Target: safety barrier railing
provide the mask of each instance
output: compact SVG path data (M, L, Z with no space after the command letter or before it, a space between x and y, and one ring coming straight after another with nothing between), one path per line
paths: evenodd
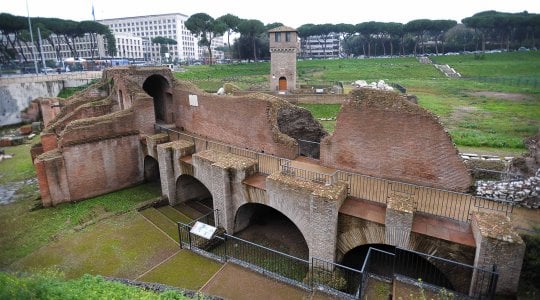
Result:
M339 181L347 183L348 189L348 196L380 203L386 204L390 195L397 194L411 198L414 204L415 211L447 218L463 222L470 222L472 211L487 211L496 212L507 215L511 214L513 209L513 203L509 201L497 201L468 194L395 181L338 170L331 174L308 170L291 165L291 160L237 147L214 141L185 132L174 130L156 124L156 129L167 132L171 140L180 139L191 141L195 144L196 152L211 149L247 157L256 160L258 167L258 172L268 175L280 171L285 174L306 180L322 184L333 184Z

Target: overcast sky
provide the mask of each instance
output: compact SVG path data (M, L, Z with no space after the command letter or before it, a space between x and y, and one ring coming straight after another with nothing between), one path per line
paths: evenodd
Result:
M423 18L434 19L450 19L458 21L475 13L487 10L495 10L505 12L521 12L525 10L531 13L540 13L540 0L433 0L429 1L411 0L389 0L383 1L347 0L321 1L275 0L271 1L249 0L99 0L27 0L30 16L35 17L55 17L79 21L92 19L92 3L94 6L96 19L104 19L168 13L180 13L189 15L200 12L204 12L215 18L230 13L245 19L257 19L266 24L276 22L280 22L293 27L298 27L303 24L344 23L355 24L367 21L396 22L406 23L411 20ZM0 0L0 12L5 12L16 15L27 15L26 4L25 0Z

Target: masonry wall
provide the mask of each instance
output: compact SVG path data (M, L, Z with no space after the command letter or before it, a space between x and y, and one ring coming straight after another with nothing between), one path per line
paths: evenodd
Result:
M176 127L181 127L188 131L236 146L288 158L296 158L297 150L297 143L292 138L280 133L277 127L277 112L280 107L291 105L284 101L271 96L259 94L253 94L249 96L241 97L219 96L176 89L174 95L174 111ZM199 106L189 106L189 94L197 96Z
M143 181L143 173L144 167L142 159L142 150L138 135L132 135L116 138L103 140L93 143L87 143L70 146L63 148L63 156L70 193L70 201L83 199L121 189Z
M472 179L451 140L449 136L435 116L416 105L407 101L396 93L363 89L352 92L338 115L335 133L321 141L321 161L323 165L377 177L451 190L466 191L471 183Z
M296 48L287 48L281 49L271 49L271 68L270 87L272 92L277 92L279 88L279 77L285 77L287 81L287 91L293 91L296 87Z

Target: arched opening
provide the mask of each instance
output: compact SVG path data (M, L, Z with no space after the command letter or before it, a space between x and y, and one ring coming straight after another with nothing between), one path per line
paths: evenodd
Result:
M167 80L163 76L159 75L153 75L148 77L143 84L143 88L146 93L153 97L154 103L154 110L156 122L162 122L173 121L171 120L167 120L167 103L171 96L167 91L169 90L169 85Z
M397 249L393 246L385 244L366 244L352 249L346 253L342 260L341 264L356 270L361 270L364 264L370 247L375 249L394 254L393 256L381 252L373 251L368 263L369 265L368 272L379 276L392 277L397 274L410 278L414 280L422 279L423 282L453 290L453 285L447 277L439 268L417 253L401 249Z
M287 89L287 79L285 77L281 77L279 78L278 89L280 91L286 91Z
M262 204L252 203L247 203L240 207L237 212L235 218L235 235L241 238L296 257L307 259L309 256L309 249L306 241L302 233L294 223L283 214L274 208Z
M145 182L149 182L160 183L160 180L159 165L157 160L150 156L146 156L144 159L144 180Z
M176 208L181 210L183 209L185 214L194 219L210 213L213 211L213 200L212 195L208 188L201 182L194 177L189 175L181 175L176 182Z

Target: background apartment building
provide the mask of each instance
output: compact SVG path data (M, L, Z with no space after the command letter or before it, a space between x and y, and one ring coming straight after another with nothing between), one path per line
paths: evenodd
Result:
M307 58L338 58L342 51L342 47L340 38L341 37L337 34L326 37L320 36L310 36L301 40L301 56Z
M177 62L201 60L205 57L206 52L206 48L198 46L198 41L184 25L189 16L178 13L172 14L167 14L143 16L129 17L112 19L98 20L99 23L109 26L112 33L116 36L122 35L125 37L129 35L141 39L141 43L143 55L142 59L149 61L163 61L164 56L160 51L160 44L152 44L152 39L160 36L176 40L177 45L167 45L169 58L164 58L172 62ZM213 48L223 46L223 41L222 37L218 37L213 42ZM213 54L216 59L223 59L223 52L213 50ZM117 56L122 57L118 43L117 37Z

